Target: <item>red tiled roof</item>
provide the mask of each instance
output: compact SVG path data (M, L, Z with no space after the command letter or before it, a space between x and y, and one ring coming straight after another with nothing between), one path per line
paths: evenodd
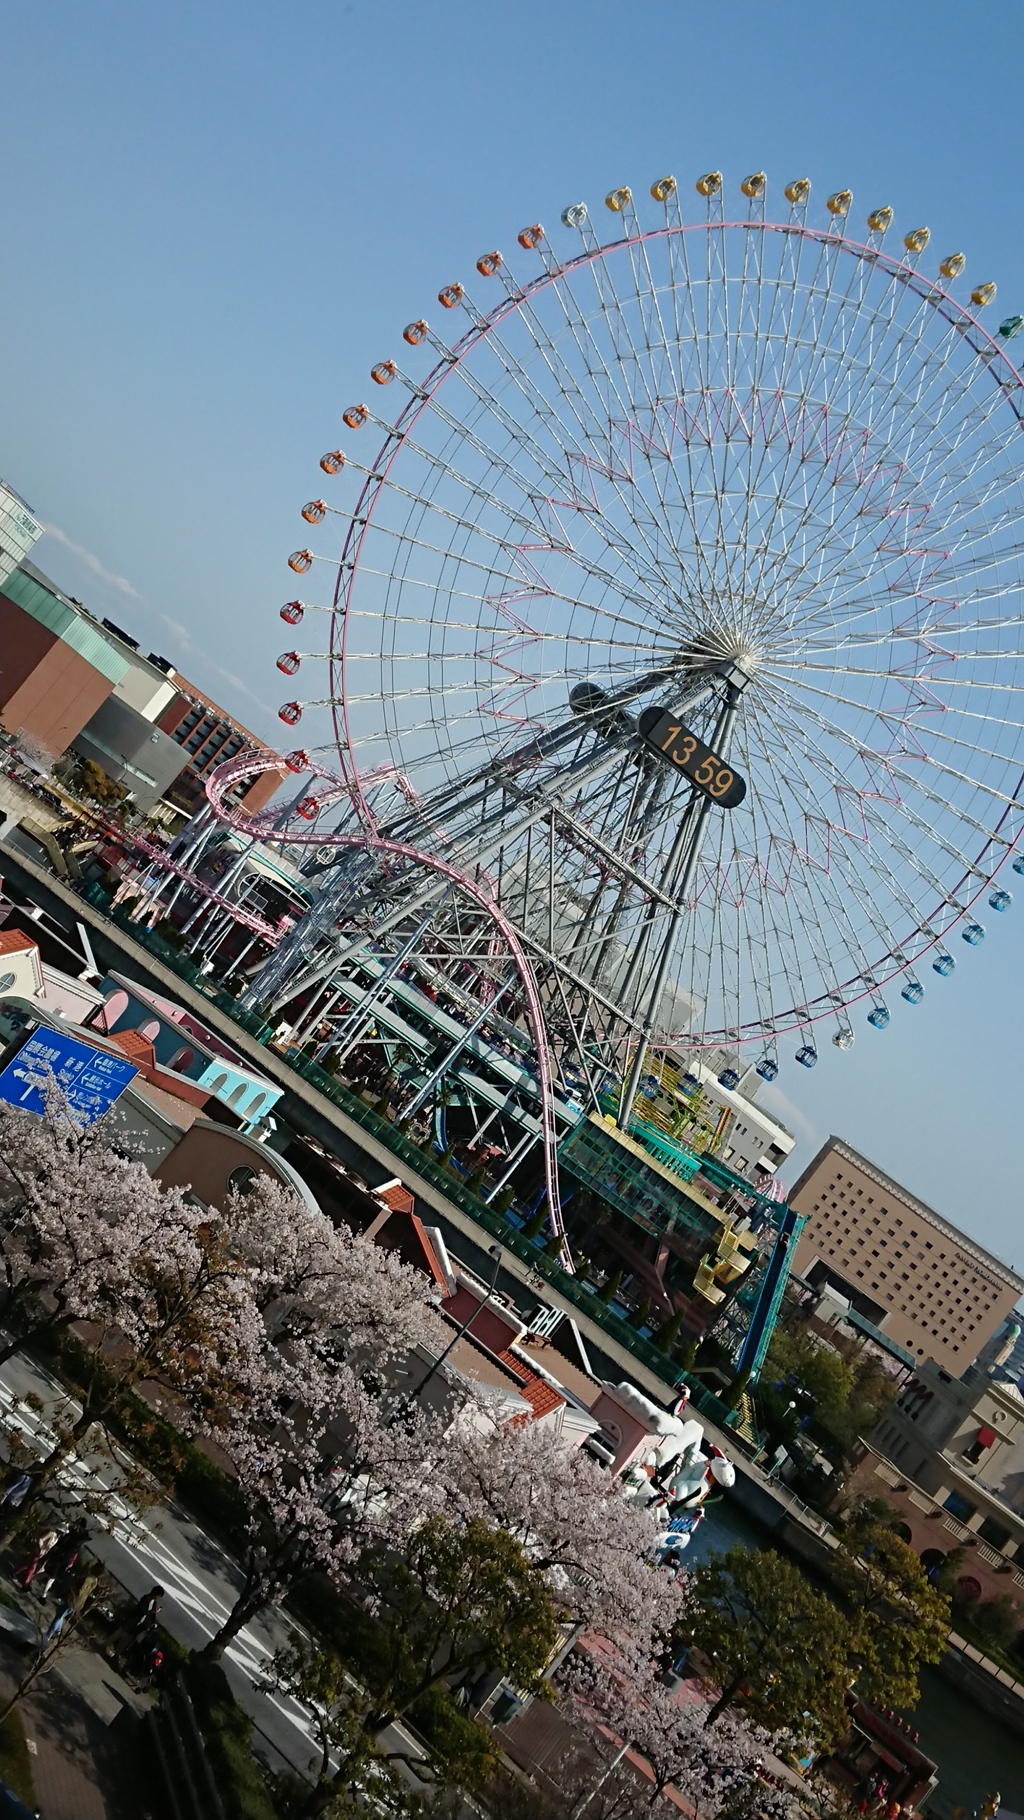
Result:
M377 1189L375 1194L393 1211L412 1215L414 1207L414 1196L401 1182L396 1180Z
M111 1034L109 1040L113 1043L134 1063L141 1068L154 1068L156 1064L154 1045L135 1030L127 1030Z
M38 953L38 945L32 938L18 928L0 929L0 954L36 949Z
M519 1382L521 1396L530 1406L535 1420L543 1417L564 1404L566 1400L552 1385L529 1369L518 1356L508 1349L494 1355L511 1370Z
M177 1099L182 1100L198 1108L204 1107L210 1097L209 1091L191 1080L157 1064L153 1044L135 1029L110 1034L108 1041L117 1046L137 1068L147 1081Z

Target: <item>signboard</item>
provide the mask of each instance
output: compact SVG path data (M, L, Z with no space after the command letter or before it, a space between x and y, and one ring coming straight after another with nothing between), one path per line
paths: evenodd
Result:
M64 1032L40 1027L31 1035L0 1074L0 1098L38 1114L45 1110L45 1084L50 1072L66 1096L72 1113L87 1124L102 1116L125 1089L138 1071L127 1059L110 1054Z
M746 796L746 783L725 760L721 758L702 740L682 723L678 715L652 707L645 710L638 718L638 729L646 743L662 755L681 771L707 796L721 807L729 809L739 806Z

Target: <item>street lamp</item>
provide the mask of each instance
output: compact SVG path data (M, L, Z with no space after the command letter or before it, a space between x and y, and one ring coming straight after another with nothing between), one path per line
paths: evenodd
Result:
M499 1244L494 1244L488 1248L488 1255L495 1261L490 1282L485 1299L476 1305L472 1312L458 1329L451 1340L414 1390L410 1391L409 1402L416 1400L430 1381L439 1371L456 1345L464 1336L475 1320L492 1301L502 1260L502 1250Z

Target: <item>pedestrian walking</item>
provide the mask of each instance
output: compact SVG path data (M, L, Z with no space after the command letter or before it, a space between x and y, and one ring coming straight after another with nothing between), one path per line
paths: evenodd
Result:
M133 1635L138 1636L157 1623L164 1591L162 1586L154 1584L148 1593L140 1596L129 1616L128 1626Z
M116 1653L124 1652L128 1656L137 1658L148 1633L156 1628L164 1589L155 1583L148 1591L138 1597L118 1625L110 1641L110 1648Z
M52 1549L58 1540L58 1532L50 1528L38 1538L33 1552L16 1577L21 1585L27 1590L30 1586L43 1560Z
M88 1532L86 1523L78 1522L56 1542L48 1555L44 1578L40 1590L40 1597L45 1600L56 1582L70 1574L78 1562L82 1546Z

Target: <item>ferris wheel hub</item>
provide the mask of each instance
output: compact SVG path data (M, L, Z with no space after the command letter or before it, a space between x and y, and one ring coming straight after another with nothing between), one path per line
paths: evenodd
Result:
M843 230L850 192L830 195L820 227L807 223L808 179L788 185L791 219L682 220L673 179L652 188L669 220L643 229L625 189L610 192L624 233L602 247L582 203L562 215L583 237L583 254L502 283L486 315L453 283L441 300L468 313L449 350L415 322L404 337L431 365L388 393L404 400L369 467L330 455L339 501L312 503L349 521L337 569L325 700L287 704L284 720L327 707L359 829L390 832L401 851L366 863L383 900L341 871L323 915L323 969L341 924L392 928L398 865L410 907L438 888L416 872L441 848L461 881L481 879L535 968L551 1045L566 1073L621 1080L625 1056L655 1035L706 1047L758 1043L767 1080L782 1032L800 1032L804 1067L824 1049L808 1033L824 1018L847 1046L853 1005L864 997L873 1024L889 1021L880 989L957 930L971 943L977 899L996 891L1001 861L1024 846L1024 733L1016 706L1024 667L1022 484L1011 431L1024 424L1024 384L1002 349L1018 316L991 338L951 294L952 255L935 285L916 263L925 232L912 228L897 259ZM431 940L460 990L476 913L445 899ZM276 966L305 977L307 927ZM741 186L755 202L765 186L758 172ZM879 236L892 211L877 209L867 224ZM719 172L700 182L718 197Z
M715 625L701 632L685 646L682 655L685 665L694 669L711 670L722 676L738 690L744 689L756 672L762 659L762 651L737 629Z

